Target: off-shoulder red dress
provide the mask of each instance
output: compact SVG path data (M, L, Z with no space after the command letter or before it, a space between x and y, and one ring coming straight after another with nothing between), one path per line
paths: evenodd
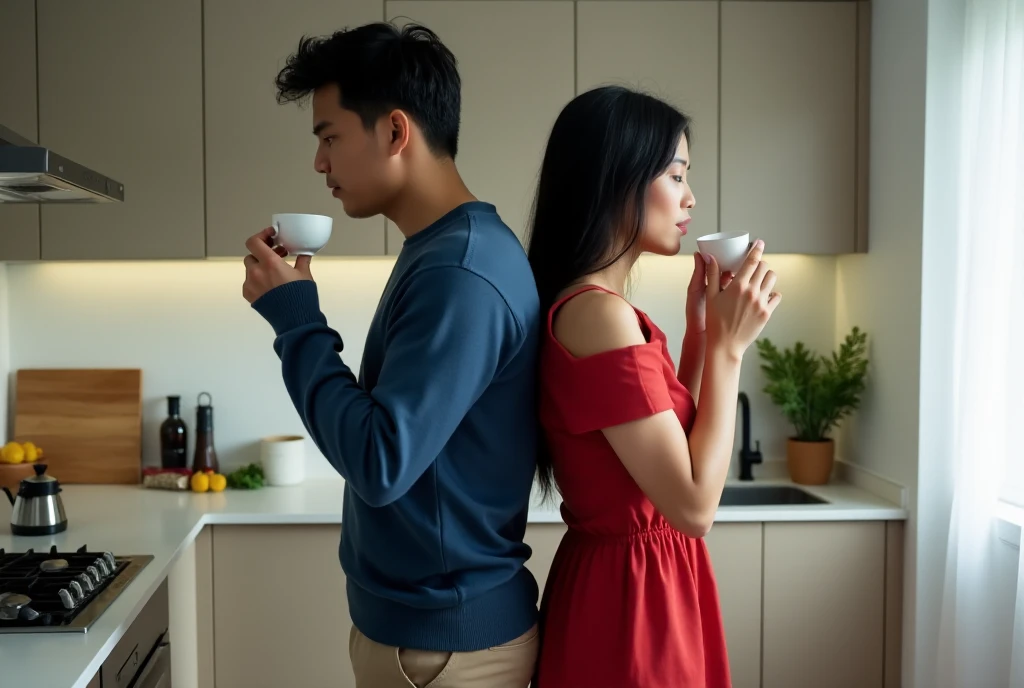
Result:
M552 456L556 480L563 499L560 513L568 526L552 565L541 601L542 640L534 688L729 688L731 681L717 587L705 541L687 537L668 524L625 469L600 429L673 409L688 435L696 413L694 400L676 376L665 336L641 310L635 309L648 343L581 358L574 357L553 337L552 322L557 309L573 296L599 287L589 285L556 302L549 313L541 361L540 415Z

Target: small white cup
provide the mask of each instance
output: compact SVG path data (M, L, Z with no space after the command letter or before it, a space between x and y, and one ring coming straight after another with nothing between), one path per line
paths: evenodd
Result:
M279 213L272 216L271 226L273 226L276 243L284 247L290 255L305 255L312 256L325 246L330 238L332 232L333 218L322 215L295 213Z
M702 236L697 239L698 249L703 256L710 256L715 258L722 272L730 272L735 273L741 266L751 246L749 233L729 232L721 232Z
M299 484L305 480L305 438L297 435L281 435L261 438L260 444L260 459L266 484L272 486L282 486Z

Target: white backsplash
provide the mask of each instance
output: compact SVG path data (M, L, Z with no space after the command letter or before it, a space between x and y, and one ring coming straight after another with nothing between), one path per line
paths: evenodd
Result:
M283 386L271 328L241 297L242 261L165 261L13 264L0 269L0 372L35 367L140 367L144 374L143 460L146 465L159 465L158 428L166 414L166 394L181 394L183 412L190 431L190 456L194 434L196 397L201 392L210 392L214 409L215 443L222 466L229 468L258 459L258 438L272 434L305 432ZM836 259L830 257L769 256L785 298L764 333L782 346L800 340L824 354L835 342ZM345 345L342 358L357 371L367 328L394 262L392 258L314 260L312 268L328 323L340 332ZM640 262L634 282L633 303L647 311L669 337L673 357L677 357L684 328L685 289L693 267L691 256L647 257ZM756 351L752 347L744 362L741 386L751 397L752 438L760 441L767 460L783 459L789 428L765 395ZM311 478L336 477L333 469L310 442L306 475ZM9 314L4 318L4 293Z

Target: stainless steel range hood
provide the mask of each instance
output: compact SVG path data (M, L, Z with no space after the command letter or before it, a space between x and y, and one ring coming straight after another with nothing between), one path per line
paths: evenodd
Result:
M89 203L120 202L124 200L124 188L122 184L33 142L0 125L0 203Z

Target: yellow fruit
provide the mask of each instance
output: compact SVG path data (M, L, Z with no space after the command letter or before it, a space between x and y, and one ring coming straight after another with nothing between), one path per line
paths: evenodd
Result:
M42 450L30 441L23 443L23 446L26 462L35 462L42 454Z
M13 464L22 463L25 459L25 450L19 443L12 441L6 444L0 452L0 458L5 463Z
M192 475L190 482L191 489L195 492L206 492L210 487L210 479L208 475L200 472Z
M214 474L209 476L209 489L214 492L222 492L226 487L227 482L225 476L221 474Z

